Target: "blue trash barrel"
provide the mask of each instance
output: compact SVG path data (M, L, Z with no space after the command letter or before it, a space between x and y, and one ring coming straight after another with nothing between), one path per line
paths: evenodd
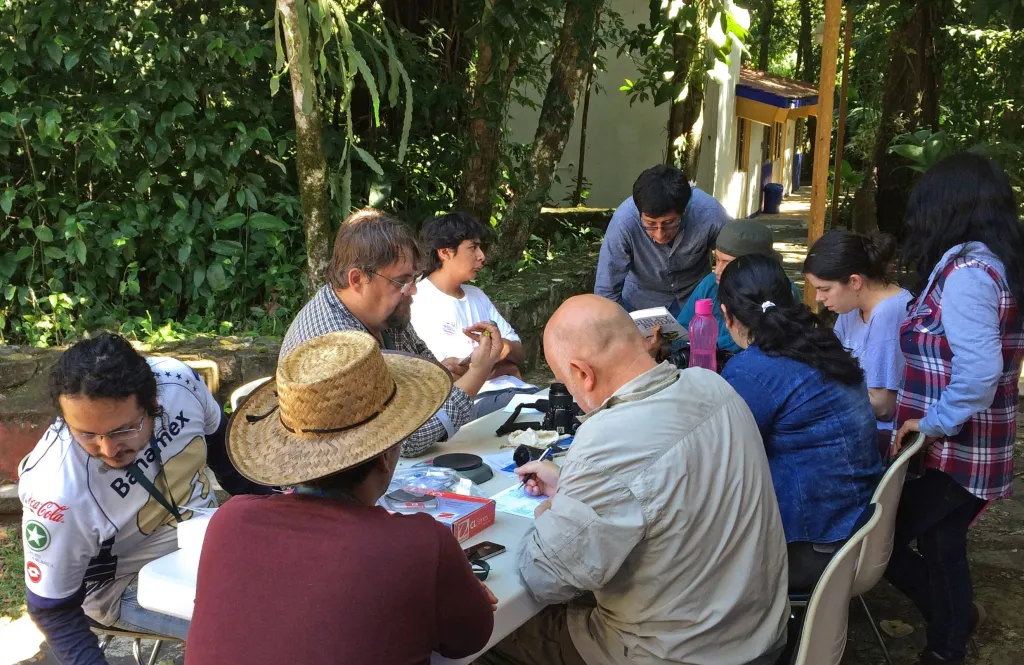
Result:
M779 213L781 203L783 195L783 185L778 183L769 183L764 186L764 214L775 214Z

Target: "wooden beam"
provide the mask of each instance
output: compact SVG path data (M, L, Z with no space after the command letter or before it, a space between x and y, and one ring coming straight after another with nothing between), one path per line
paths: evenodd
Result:
M793 120L800 118L805 118L809 116L817 116L818 112L818 104L813 104L815 105L804 106L789 110L787 115L788 119Z
M832 117L834 101L840 20L842 5L841 0L825 0L825 26L822 47L818 103L817 130L813 163L811 202L810 217L808 221L808 249L823 234L829 163L832 133ZM814 289L807 282L804 293L804 301L816 311L817 306Z
M736 98L736 116L746 118L765 125L771 126L774 121L778 108L764 103L740 97Z
M833 193L831 207L831 217L833 229L836 225L836 217L838 210L841 187L845 129L847 114L847 99L850 55L853 32L853 15L852 8L849 3L846 8L843 65L843 69L838 119L836 151L833 181Z

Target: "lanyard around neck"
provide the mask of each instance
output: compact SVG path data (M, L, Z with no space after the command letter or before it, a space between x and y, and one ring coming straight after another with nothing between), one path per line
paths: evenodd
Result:
M173 501L168 501L164 494L149 480L138 466L137 462L133 462L127 469L127 473L154 498L157 502L173 516L178 524L184 520ZM169 493L170 489L159 446L154 438L149 445L153 452L158 469L157 476L163 471L165 482Z

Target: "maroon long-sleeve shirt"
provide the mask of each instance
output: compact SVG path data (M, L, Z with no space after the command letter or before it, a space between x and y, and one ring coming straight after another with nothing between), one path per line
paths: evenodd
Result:
M466 657L485 647L493 628L493 613L486 595L453 535L427 515L390 515L383 508L362 506L342 500L298 495L277 495L268 497L241 496L230 499L213 517L206 535L199 570L195 609L186 645L186 665L253 665L358 663L362 665L427 665L432 650L451 658Z

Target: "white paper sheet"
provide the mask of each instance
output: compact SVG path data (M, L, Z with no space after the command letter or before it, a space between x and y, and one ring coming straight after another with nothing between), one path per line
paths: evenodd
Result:
M495 473L501 473L513 477L517 477L514 472L515 466L512 449L506 449L501 452L482 455L483 461L490 466Z
M538 505L548 498L545 496L535 497L527 493L524 488L519 485L514 485L491 497L496 503L496 510L505 513L533 519L535 510Z

